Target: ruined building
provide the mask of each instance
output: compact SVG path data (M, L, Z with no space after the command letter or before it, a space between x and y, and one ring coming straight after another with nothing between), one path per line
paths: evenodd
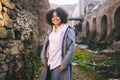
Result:
M87 6L85 7L84 7L85 9L84 14L85 12L84 17L84 21L79 25L76 26L80 28L80 32L79 30L76 35L77 35L77 37L76 41L79 43L83 43L88 44L90 48L97 50L103 50L103 52L107 52L110 53L115 52L119 52L120 50L120 21L119 23L120 19L120 0L103 0L100 4L96 6L95 4L96 2L95 3L91 3ZM86 8L87 7L89 8L87 10L90 10L86 12ZM99 0L91 0L94 1L101 1Z
M48 29L48 25L45 22L45 14L47 10L49 7L48 0L0 0L0 80L26 80L25 78L27 75L28 77L27 72L30 73L24 68L26 68L25 64L25 60L30 59L28 60L32 60L28 62L32 62L34 61L33 57L34 58L37 53L36 54L36 50L40 49L41 46L45 35L46 30Z

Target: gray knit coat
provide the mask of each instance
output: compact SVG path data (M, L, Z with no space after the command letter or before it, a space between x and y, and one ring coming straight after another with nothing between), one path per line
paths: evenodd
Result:
M72 65L72 59L75 47L75 33L73 29L69 26L66 31L63 38L62 45L62 63L61 64L65 69L66 70L61 73L65 75L63 76L62 79L67 80L72 80L72 68L71 63ZM41 58L42 62L47 62L47 60L48 60L46 56L47 54L47 48L49 44L49 39L48 41L49 35L52 31L52 28L48 30L47 35L44 42L43 48L41 54ZM40 80L45 80L47 72L47 67L44 67L41 74Z

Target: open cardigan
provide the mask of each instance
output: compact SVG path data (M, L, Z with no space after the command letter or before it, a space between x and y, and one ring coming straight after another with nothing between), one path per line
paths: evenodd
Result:
M75 46L75 33L73 29L69 26L66 31L63 38L62 45L62 63L61 64L65 69L64 73L63 71L64 76L62 77L65 77L61 79L67 80L71 80L72 78L71 79L72 74L71 76L72 70L71 65L72 61L72 57L74 52ZM47 35L44 42L43 48L41 54L41 58L42 62L47 62L47 59L48 61L46 54L47 56L47 48L49 44L49 39L48 41L49 35L52 31L52 28L48 30ZM41 74L40 80L45 80L47 72L47 67L44 67Z

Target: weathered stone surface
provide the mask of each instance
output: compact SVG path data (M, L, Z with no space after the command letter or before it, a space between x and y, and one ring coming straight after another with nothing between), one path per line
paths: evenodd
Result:
M10 49L9 47L10 53L11 55L15 55L20 54L18 47L19 45L18 46L17 41L11 41L9 44Z
M14 23L16 23L17 13L13 10L9 10L8 12L10 19L14 20ZM17 9L16 8L16 10L17 10Z
M8 23L10 25L6 25L5 27L11 29L14 27L14 24L10 19Z
M120 41L116 41L118 42L115 42L111 45L112 49L118 52L120 52Z
M0 80L10 80L8 79L14 80L13 77L15 73L16 74L15 78L16 78L15 80L20 80L23 79L23 73L25 69L23 68L25 65L25 59L32 59L32 57L36 57L36 51L38 48L38 44L40 44L41 46L44 39L41 39L45 37L45 32L46 30L47 32L48 25L46 25L45 20L45 12L47 11L48 7L48 1L46 0L0 0ZM35 61L33 60L32 60L33 62ZM44 33L42 33L43 31ZM22 70L22 74L21 72ZM43 28L45 29L42 29ZM41 43L38 43L39 42Z
M4 60L6 57L6 55L4 54L0 54L0 61Z
M33 13L34 15L35 13L38 19L38 23L37 23L39 27L38 28L39 33L38 31L39 44L40 43L43 43L44 39L46 34L45 34L49 27L49 26L47 23L46 25L45 14L46 13L50 5L48 4L48 0L39 0L41 1L37 0L33 1L29 0L23 0L25 1L21 0L21 5L24 5L22 7L27 10ZM26 5L24 4L29 3ZM41 46L42 44L39 45Z
M15 47L11 47L10 52L11 55L15 55L20 53L19 52L18 47L14 46Z
M5 55L6 54L9 55L10 53L10 49L9 48L5 48L3 51Z
M3 12L3 15L4 19L3 17L4 26L7 26L10 20L8 19L10 19L7 13L5 12Z
M20 52L23 51L24 47L23 43L21 41L17 41L18 47L18 49Z
M0 47L0 51L2 54L3 49L2 51L2 47Z
M4 27L0 27L0 38L6 38L7 36L7 31Z
M11 63L9 62L13 60L13 56L9 55L7 55L5 61L5 62L9 63Z
M7 63L6 63L3 61L1 61L0 64L1 64L0 69L0 73L3 72L4 72L8 71L8 67Z
M24 26L24 19L22 18L17 17L17 22L20 26Z
M15 39L15 35L13 30L8 30L7 37L9 39Z
M1 40L0 41L0 47L2 47L2 48L6 46L7 45L7 41Z
M5 80L6 76L6 75L5 71L4 73L0 73L0 78L1 80Z
M0 26L7 26L9 22L9 17L7 13L6 12L2 12L0 15L1 20L0 21Z
M7 13L8 11L9 10L5 7L3 7L3 11Z
M16 68L15 66L16 69L15 70L16 72L20 70L23 64L19 63L21 62L16 62Z
M32 49L31 52L33 52L33 55L34 53L38 47L37 48L38 44L38 40L37 36L33 33L30 34L32 34L30 38L30 49Z
M2 5L0 1L0 14L2 10Z
M9 1L11 0L1 0L2 4L3 4L7 7L11 9L14 9L15 8L15 4L11 2Z
M1 18L0 22L0 26L2 26L1 23L2 25L1 21L2 22L1 20L3 19L3 16L0 12L0 20Z

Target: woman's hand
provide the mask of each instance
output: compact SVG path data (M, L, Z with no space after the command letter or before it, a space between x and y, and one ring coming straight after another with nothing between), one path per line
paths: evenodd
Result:
M62 73L65 69L61 64L60 69L60 70Z
M47 66L47 62L42 62L45 68Z

